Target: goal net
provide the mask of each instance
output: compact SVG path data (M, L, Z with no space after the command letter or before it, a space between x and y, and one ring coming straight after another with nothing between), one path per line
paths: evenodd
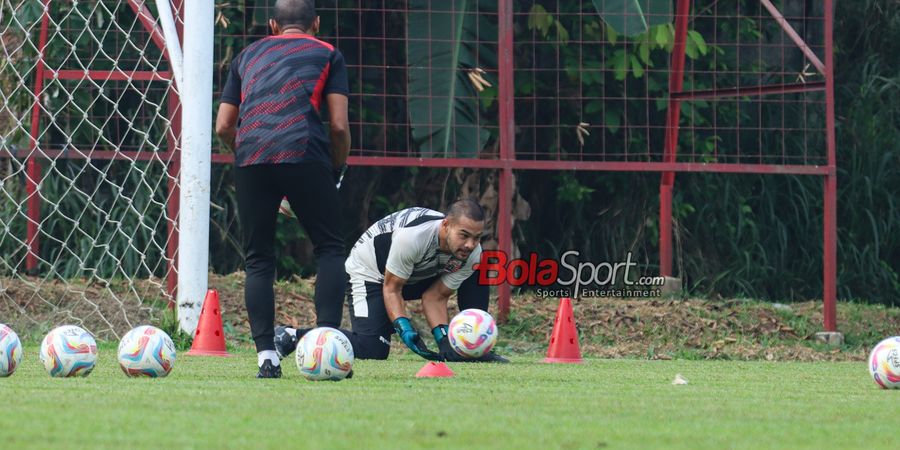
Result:
M134 325L156 318L173 297L177 232L179 105L177 88L166 52L165 37L155 2L147 0L3 0L0 9L0 200L0 321L23 330L43 330L62 323L85 325L100 338L118 337Z

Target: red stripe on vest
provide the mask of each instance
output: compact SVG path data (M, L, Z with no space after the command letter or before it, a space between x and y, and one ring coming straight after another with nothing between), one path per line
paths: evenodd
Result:
M313 106L318 113L320 108L322 93L324 89L325 85L327 81L330 69L330 63L326 64L326 65L321 73L320 77L316 83L311 99L310 99Z

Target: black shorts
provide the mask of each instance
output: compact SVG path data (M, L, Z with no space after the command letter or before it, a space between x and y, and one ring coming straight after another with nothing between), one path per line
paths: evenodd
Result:
M394 331L393 326L389 318L384 304L383 289L383 284L354 279L351 275L348 285L347 300L348 300L352 331L361 335L374 336L379 336L389 340ZM464 281L457 291L459 309L475 308L487 311L488 307L490 291L488 286L482 286L478 284L478 271L476 271L468 279ZM412 284L404 285L402 292L404 300L420 300L423 294L439 277L438 276Z

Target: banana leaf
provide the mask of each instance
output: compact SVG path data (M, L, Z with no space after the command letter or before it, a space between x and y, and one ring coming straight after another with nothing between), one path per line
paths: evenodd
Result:
M489 18L496 20L496 0L410 0L410 11L407 16L408 108L412 137L423 157L476 157L486 144L490 134L479 122L480 105L477 92L467 74L474 68L492 69L496 67L496 52L492 43L497 40L497 26ZM496 81L483 74L494 86Z

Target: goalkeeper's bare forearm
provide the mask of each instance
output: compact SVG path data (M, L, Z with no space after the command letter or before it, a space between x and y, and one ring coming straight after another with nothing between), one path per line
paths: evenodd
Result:
M423 311L430 329L440 325L445 325L449 322L447 306L450 296L455 292L444 284L442 280L438 279L422 295L422 303Z

